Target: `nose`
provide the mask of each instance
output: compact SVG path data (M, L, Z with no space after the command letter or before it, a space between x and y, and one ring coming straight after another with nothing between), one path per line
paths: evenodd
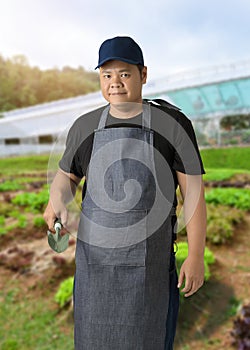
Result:
M114 75L111 82L110 87L113 88L118 88L123 87L123 83L121 81L119 77L119 75Z

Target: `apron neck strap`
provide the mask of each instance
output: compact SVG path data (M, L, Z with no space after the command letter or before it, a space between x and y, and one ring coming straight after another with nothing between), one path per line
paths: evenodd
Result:
M142 105L143 109L142 120L142 129L148 128L149 130L151 126L151 114L150 105L148 104L143 103ZM107 105L103 111L98 125L98 129L104 129L106 124L107 119L110 107L110 105Z

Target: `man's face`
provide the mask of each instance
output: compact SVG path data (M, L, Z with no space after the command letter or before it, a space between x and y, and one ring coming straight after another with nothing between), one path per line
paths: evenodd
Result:
M101 90L104 97L110 104L117 104L129 102L142 103L142 85L146 83L147 73L147 69L148 68L144 67L141 73L136 65L130 64L125 62L114 60L106 62L103 66L100 67L100 78Z

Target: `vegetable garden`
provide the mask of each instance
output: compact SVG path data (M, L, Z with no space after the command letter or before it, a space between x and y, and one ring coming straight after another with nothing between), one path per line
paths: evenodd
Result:
M46 232L47 228L42 217L42 213L48 200L48 189L46 175L48 156L0 159L0 171L1 175L0 188L0 275L0 350L31 350L73 349L72 286L73 288L75 238L71 237L69 249L60 255L51 251L47 244ZM250 230L250 166L247 160L250 159L250 148L207 149L201 152L207 174L204 177L206 188L206 197L208 218L207 243L205 258L206 273L204 286L190 298L181 297L181 307L176 339L176 350L231 349L250 349L245 346L249 340L250 334L245 325L249 317L249 293L248 289L250 272L249 240ZM177 258L177 270L187 255L186 233L184 229L179 232ZM80 187L76 195L80 198Z

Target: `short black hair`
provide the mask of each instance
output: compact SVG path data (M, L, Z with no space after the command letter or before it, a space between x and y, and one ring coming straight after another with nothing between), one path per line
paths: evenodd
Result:
M141 76L142 72L142 71L144 67L143 65L137 64L138 69L140 73Z

